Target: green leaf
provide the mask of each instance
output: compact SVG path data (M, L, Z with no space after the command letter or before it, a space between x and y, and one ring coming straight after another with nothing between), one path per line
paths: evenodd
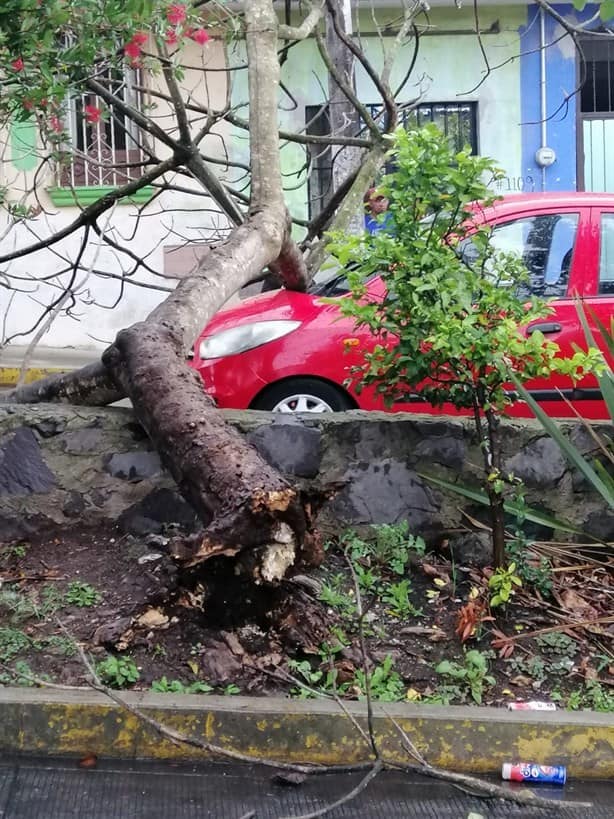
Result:
M611 20L614 16L614 0L602 0L600 7L600 15L601 19L605 22Z
M567 533L590 537L597 542L602 543L602 540L585 532L569 522L555 517L513 501L504 501L504 510L512 514L522 514L526 520ZM489 506L490 502L487 494L479 489L470 489L453 483L444 479L434 477L424 473L416 473L421 477L433 484L481 504Z
M606 501L610 507L614 509L614 493L611 487L605 483L596 471L584 457L582 453L578 450L562 432L557 423L548 416L517 378L512 378L516 388L530 407L546 431L557 443L568 460L590 483L593 487Z
M604 400L606 403L611 419L614 420L614 377L610 368L608 366L602 375L597 376ZM585 336L588 346L599 349L589 325L586 316L583 303L580 299L576 299L575 304L576 308ZM608 347L610 353L614 358L614 340L605 327L593 311L592 316L596 323L602 337ZM612 2L614 6L614 0Z

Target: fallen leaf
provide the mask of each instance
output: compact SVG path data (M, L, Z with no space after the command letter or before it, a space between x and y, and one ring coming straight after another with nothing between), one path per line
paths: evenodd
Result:
M409 688L406 692L405 699L408 701L416 701L420 700L422 695L417 689L413 688Z
M238 656L242 656L246 653L241 643L235 634L230 632L221 632L224 640L234 655Z
M169 625L169 617L163 613L159 608L151 608L146 611L135 620L136 625L147 628L163 628Z
M565 610L582 617L582 619L593 619L599 616L597 610L582 597L572 588L567 588L558 594L554 593L559 603Z
M81 768L93 768L97 766L98 757L95 753L90 753L83 757L79 760L78 765Z
M199 665L197 661L193 660L188 660L187 664L190 669L195 676L198 676L199 670Z

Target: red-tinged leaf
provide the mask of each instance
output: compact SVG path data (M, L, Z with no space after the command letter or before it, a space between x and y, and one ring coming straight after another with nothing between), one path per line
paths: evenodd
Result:
M90 753L83 757L79 760L78 765L80 768L84 768L88 769L97 767L98 758L96 754Z

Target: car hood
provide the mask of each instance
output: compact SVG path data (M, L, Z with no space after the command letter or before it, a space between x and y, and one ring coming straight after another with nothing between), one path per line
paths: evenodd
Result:
M322 308L321 296L282 289L246 299L240 303L221 310L212 318L203 331L201 337L210 336L221 331L254 321L291 320L305 321L309 319Z

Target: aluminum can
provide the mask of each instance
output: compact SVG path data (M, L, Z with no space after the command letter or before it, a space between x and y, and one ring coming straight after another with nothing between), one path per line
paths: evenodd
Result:
M566 781L566 766L544 766L533 763L519 762L521 763L504 763L502 766L502 779L518 782L545 783L564 785Z

